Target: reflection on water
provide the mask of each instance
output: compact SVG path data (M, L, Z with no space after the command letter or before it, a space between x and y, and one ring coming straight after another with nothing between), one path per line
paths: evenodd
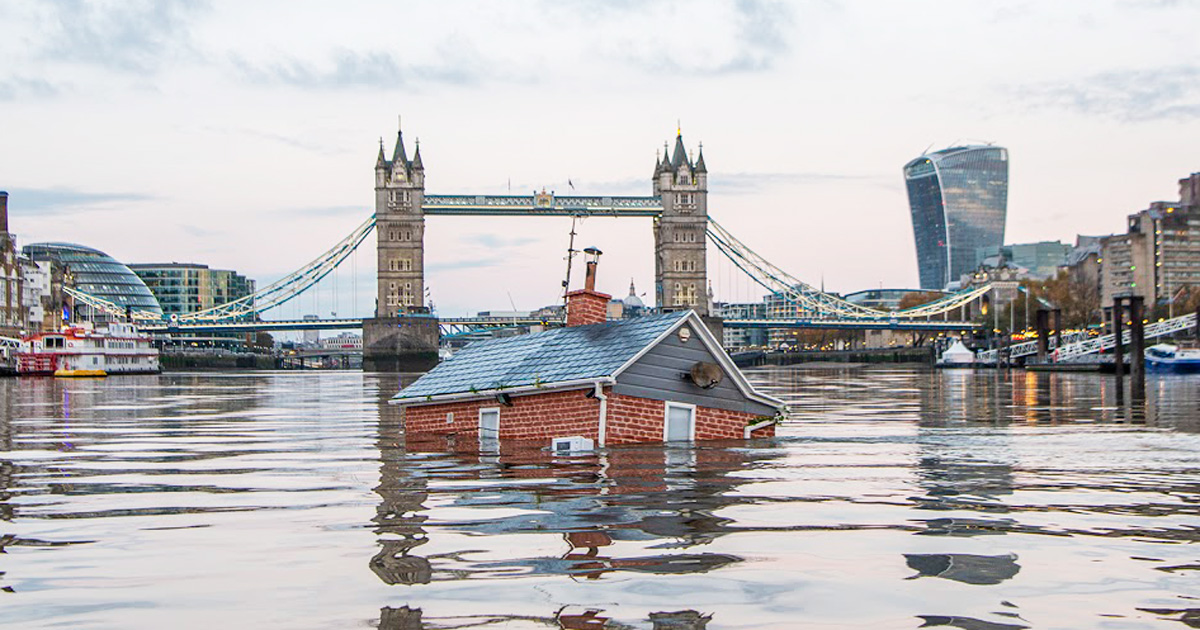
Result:
M385 402L400 386L394 377L348 373L175 374L98 380L0 379L0 590L0 627L153 627L607 628L945 627L994 630L1035 627L1177 627L1197 624L1200 525L1200 380L1152 375L1145 400L1118 406L1111 376L993 371L775 368L751 373L764 389L790 402L793 415L775 440L664 446L634 445L570 457L555 456L539 445L504 444L497 453L478 453L474 444L406 441L398 410Z

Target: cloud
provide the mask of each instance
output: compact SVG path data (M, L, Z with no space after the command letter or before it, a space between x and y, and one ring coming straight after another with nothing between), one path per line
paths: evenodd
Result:
M683 29L666 34L666 41L656 35L642 35L616 40L615 56L644 70L655 73L702 75L748 73L770 70L790 52L794 23L794 5L776 0L740 0L730 5L714 5L729 8L729 13L721 12L721 18L710 26L713 32L698 34L705 40L703 46L695 46L695 35ZM678 16L691 14L695 10L692 4L675 2L639 3L624 4L612 10L630 13L623 20L650 23L677 20Z
M135 193L97 193L58 188L50 189L25 189L17 188L9 190L9 212L15 216L33 215L46 216L56 216L91 211L111 210L115 204L147 201L154 198L149 196Z
M538 242L539 239L531 237L511 237L507 238L491 234L471 234L460 237L460 240L476 245L492 249L519 247Z
M58 87L42 79L32 79L20 77L13 77L0 81L0 101L12 101L20 98L35 97L49 97L57 95L60 91Z
M91 2L83 0L55 0L46 4L47 12L44 21L53 25L44 35L45 42L40 51L40 57L45 60L84 63L132 73L144 73L156 71L176 53L190 47L190 27L194 17L207 11L207 2L188 0L121 0L117 2Z
M457 85L470 85L479 83L485 75L483 62L470 46L447 42L438 48L433 56L439 60L432 64L400 64L392 53L382 50L356 51L340 48L333 51L324 62L316 63L295 58L291 58L264 65L256 65L237 55L230 56L231 63L244 80L250 83L263 83L278 84L307 89L328 89L364 87L393 89L431 83Z
M285 214L292 217L331 217L354 216L359 217L364 221L374 213L374 209L365 205L343 205L339 206L322 206L299 208L290 207L272 210L272 214Z
M1085 115L1104 117L1127 122L1166 120L1178 121L1200 119L1200 65L1182 65L1169 68L1142 70L1120 70L1096 74L1077 81L1058 84L1041 84L1016 88L1011 91L1031 109L1061 109Z
M1124 0L1121 5L1134 8L1155 9L1169 9L1178 7L1191 8L1196 8L1200 7L1200 3L1195 0Z
M847 174L808 172L797 172L753 173L732 173L710 174L710 191L721 194L748 194L759 192L764 188L785 185L794 185L826 182L853 181L869 183L879 183L882 179L876 176Z
M752 72L770 69L777 59L785 55L789 50L786 28L792 24L792 13L790 7L782 3L763 0L739 0L736 4L737 28L736 40L737 44L736 53L728 62L716 69L717 72Z
M426 264L425 269L427 273L435 273L451 271L484 269L499 266L507 262L503 257L487 257L489 258L466 259L453 261L437 262Z
M205 126L201 129L209 132L235 136L250 137L269 141L291 147L324 155L332 155L342 153L328 146L304 140L305 135L289 135L271 132L260 129L241 127L223 127Z

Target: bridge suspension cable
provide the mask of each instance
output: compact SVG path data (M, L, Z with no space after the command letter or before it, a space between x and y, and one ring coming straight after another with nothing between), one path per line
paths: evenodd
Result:
M288 302L321 280L352 254L376 226L376 217L372 215L351 233L330 249L300 269L247 296L203 310L178 316L177 321L181 323L202 323L225 322L248 318ZM64 287L64 292L78 302L85 304L94 309L120 318L129 317L136 322L151 324L161 322L163 317L156 313L142 310L131 311L113 302L70 287Z
M326 252L298 270L248 296L203 310L179 316L179 322L229 321L260 313L284 304L320 281L356 250L369 233L374 229L376 222L374 214L351 233Z
M800 307L808 317L828 319L917 319L948 312L961 307L982 296L992 289L990 284L946 296L923 305L896 311L879 310L858 305L819 290L789 274L752 250L709 216L708 239L735 265L756 282L771 292Z
M129 315L134 321L149 322L156 322L162 319L158 313L141 310L129 310L113 302L70 287L63 287L64 293L79 303L83 303L95 311L103 312L113 316L123 318Z

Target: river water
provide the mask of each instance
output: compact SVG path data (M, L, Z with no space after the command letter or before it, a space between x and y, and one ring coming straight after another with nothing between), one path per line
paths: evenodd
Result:
M662 630L745 628L1179 628L1200 626L1200 378L1150 376L1146 402L1117 407L1112 376L1013 372L825 368L758 368L750 377L793 407L776 440L673 447L645 445L562 459L536 448L503 450L500 455L439 451L406 442L396 410L383 402L397 389L396 377L348 372L173 374L100 380L0 379L0 628L653 628Z

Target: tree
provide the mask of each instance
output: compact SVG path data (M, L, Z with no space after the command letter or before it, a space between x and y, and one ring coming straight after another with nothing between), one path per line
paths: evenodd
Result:
M1089 325L1102 323L1101 318L1099 287L1072 277L1067 271L1063 270L1055 277L1046 281L1030 283L1029 288L1035 295L1044 299L1062 310L1063 324L1065 328L1083 328Z
M920 292L906 293L901 299L898 304L898 310L905 310L911 308L918 307L944 297L944 294L936 291L929 291L925 292Z
M272 351L274 347L274 341L273 336L266 332L257 332L254 337L253 345L261 351L266 352Z

